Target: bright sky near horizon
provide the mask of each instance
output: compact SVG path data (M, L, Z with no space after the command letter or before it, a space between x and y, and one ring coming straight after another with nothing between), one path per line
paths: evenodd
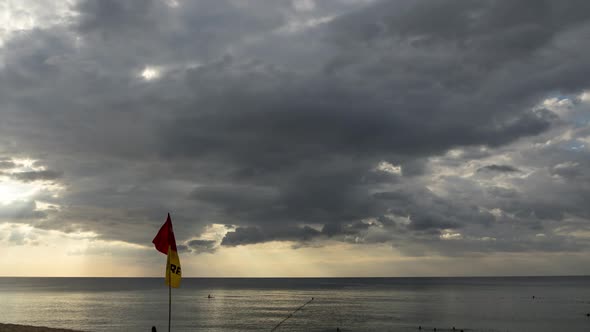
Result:
M7 0L0 2L0 162L0 276L161 276L166 260L150 243L170 211L185 276L417 276L590 274L590 10L589 1L409 1L295 0L291 1L181 0L116 1L106 0L23 1Z

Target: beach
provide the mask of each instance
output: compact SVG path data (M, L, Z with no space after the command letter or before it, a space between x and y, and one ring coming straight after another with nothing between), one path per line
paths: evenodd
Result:
M60 329L37 326L18 325L12 324L4 324L0 323L0 332L81 332L79 331L72 330L66 329Z

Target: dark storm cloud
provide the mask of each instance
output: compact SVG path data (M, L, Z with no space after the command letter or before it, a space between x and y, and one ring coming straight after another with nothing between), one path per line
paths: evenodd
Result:
M419 190L413 191L402 190L394 192L381 192L374 194L375 199L384 200L388 202L389 212L402 216L410 216L408 227L409 229L419 231L445 229L462 227L466 223L487 225L492 222L494 218L488 213L484 211L480 211L477 206L465 204L440 197L428 190Z
M244 245L270 241L276 240L281 241L289 240L294 241L299 241L303 242L308 241L324 233L307 226L301 227L287 227L273 228L269 227L265 228L251 226L249 227L239 227L234 231L227 233L222 242L221 245L231 246Z
M506 146L547 134L565 125L554 113L537 105L552 94L575 95L590 86L590 48L581 42L590 31L590 5L585 1L400 1L351 6L337 1L318 1L316 10L298 13L289 2L242 1L182 1L176 8L163 1L81 1L72 8L78 14L60 25L18 33L4 44L0 79L1 151L5 156L38 158L51 171L17 173L20 181L53 180L67 188L58 199L43 192L43 201L65 206L35 225L39 228L93 231L105 238L148 244L152 235L145 227L156 230L167 211L172 211L176 234L189 251L212 252L215 244L198 239L209 223L233 225L220 244L232 246L279 240L305 243L328 238L355 243L379 243L392 241L401 246L415 243L452 252L452 244L437 245L448 232L478 233L472 238L485 238L487 233L502 233L510 222L525 231L551 229L554 222L588 214L575 195L589 191L582 183L564 185L559 199L548 193L530 198L535 186L551 187L547 172L524 179L507 179L512 186L487 185L488 177L474 169L474 179L439 174L430 158L443 156L451 149L463 149L464 155L447 162L460 167L474 160L488 158ZM582 162L555 166L572 158L556 151L550 166L544 152L530 157L564 180L586 179ZM478 169L513 175L525 173L526 161L521 160L513 166L493 161L478 165ZM498 239L490 251L520 247ZM383 161L401 167L398 173L376 168ZM149 66L159 74L150 80L143 80L141 72Z
M259 208L267 209L272 206L277 199L279 193L273 188L237 186L228 185L222 186L209 186L199 187L190 194L190 198L214 204L226 204L237 212Z
M171 7L164 1L153 0L120 2L116 1L85 0L79 2L75 8L80 15L73 28L90 42L106 47L106 50L95 50L95 55L112 65L122 68L150 64L166 64L172 61L185 62L199 62L212 60L227 52L228 48L244 39L279 27L285 23L286 14L280 3L256 0L243 5L227 0L190 1L182 2L178 8ZM113 57L108 52L117 49L117 56Z
M201 240L195 239L197 240L191 240L186 243L186 247L192 251L196 253L214 253L217 249L217 241L211 240Z
M590 179L590 175L588 171L587 172L588 163L584 163L572 162L567 162L565 163L559 164L553 167L550 171L551 174L556 175L572 180L588 181Z
M191 251L187 245L181 244L177 244L177 247L178 251L182 253L183 252L189 252Z
M43 171L38 171L16 172L11 174L11 177L19 181L28 182L41 180L45 181L50 180L55 180L63 176L61 172L49 170L41 170Z
M487 165L478 169L478 172L483 172L487 171L505 173L509 173L518 172L520 171L516 168L512 166L508 165L499 165L494 164L490 165Z

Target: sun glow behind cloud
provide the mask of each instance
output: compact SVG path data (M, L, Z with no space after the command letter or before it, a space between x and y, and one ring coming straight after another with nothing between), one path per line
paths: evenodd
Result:
M37 184L33 183L24 183L11 180L0 180L0 205L4 204L8 204L12 203L16 201L26 200L31 197L41 189L42 185Z
M5 0L0 3L0 21L2 21L2 26L0 29L0 48L10 38L11 34L39 28L51 26L65 22L69 18L75 16L75 12L72 11L74 0L58 1L39 0L30 2L17 0Z
M10 223L0 223L0 270L3 276L109 276L117 275L122 276L142 275L149 264L144 264L142 257L148 257L152 250L147 246L141 246L118 241L107 241L99 239L97 234L93 232L77 232L67 233L56 231L39 229L29 225ZM121 269L122 262L126 262L125 269ZM37 259L44 256L49 259ZM138 263L131 264L134 260Z
M31 199L37 194L43 191L51 192L53 197L58 197L59 193L63 188L61 185L52 181L42 180L20 181L13 176L27 172L39 172L46 171L45 167L37 164L37 160L27 159L19 159L15 158L10 160L14 167L3 170L0 174L0 205L5 205L20 201L26 201Z
M149 67L149 66L144 68L140 75L144 80L148 81L156 79L160 77L161 71L154 67Z

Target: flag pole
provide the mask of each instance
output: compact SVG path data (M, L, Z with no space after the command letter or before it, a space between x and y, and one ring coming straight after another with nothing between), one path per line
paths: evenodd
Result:
M171 287L171 281L170 268L171 267L167 266L168 271L168 275L169 297L169 317L168 328L168 332L172 331L171 330Z
M162 226L155 237L152 242L157 250L167 256L166 270L165 274L166 278L166 283L168 284L169 288L168 332L171 331L171 288L174 287L179 287L180 283L181 273L180 261L178 255L170 214L168 214L166 221ZM172 279L172 272L176 273L174 281ZM173 281L175 285L171 285Z

